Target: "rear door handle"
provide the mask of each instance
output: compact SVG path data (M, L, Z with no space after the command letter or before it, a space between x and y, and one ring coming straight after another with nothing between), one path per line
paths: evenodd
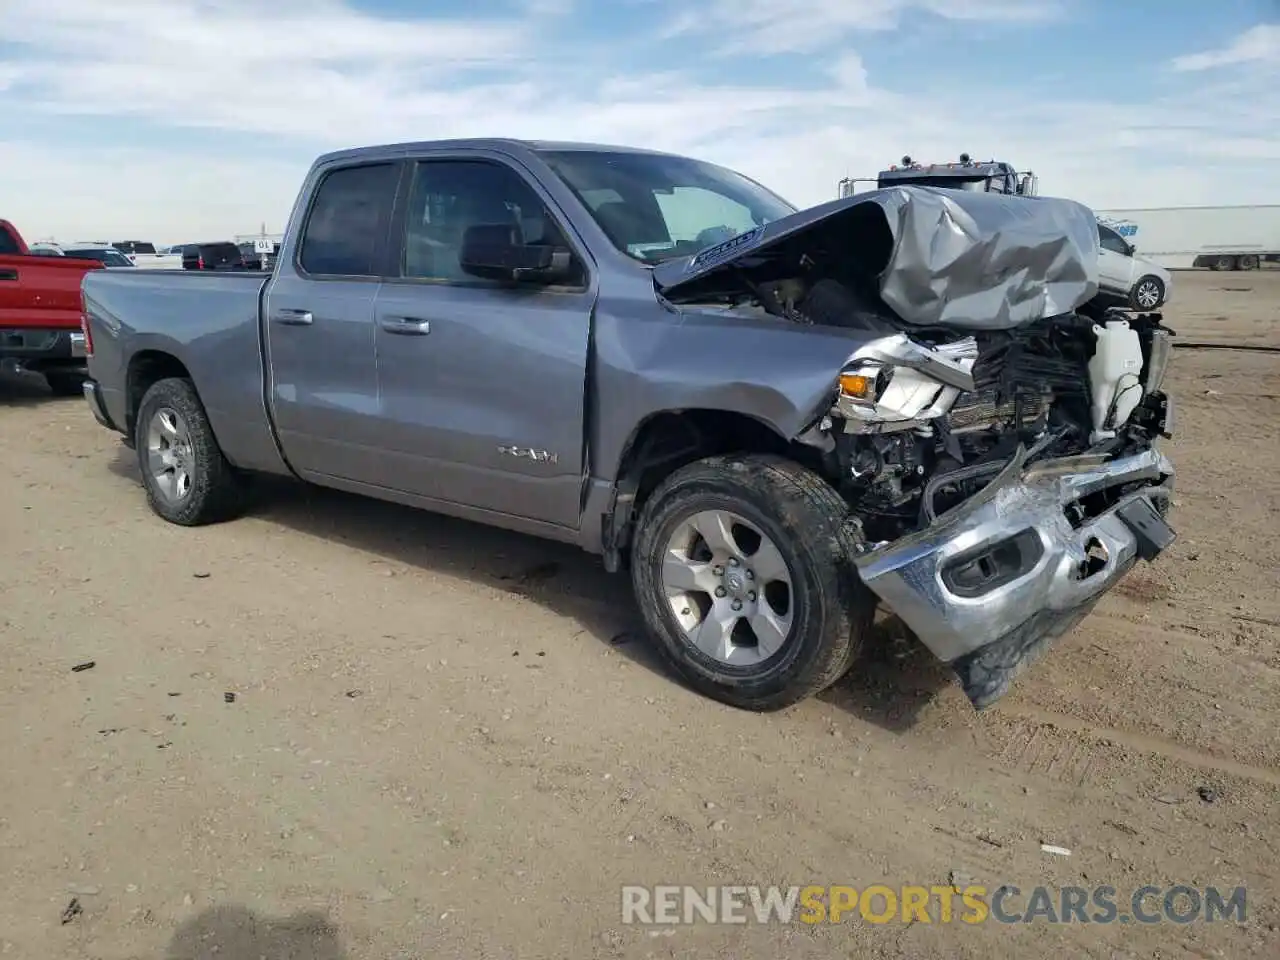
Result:
M392 334L422 336L429 334L430 330L430 324L428 320L414 317L400 316L383 316L379 321L381 328Z
M0 280L18 281L19 277L17 269L0 269Z
M314 322L313 314L309 311L305 310L287 309L282 309L273 314L272 319L276 322L285 325L310 325Z

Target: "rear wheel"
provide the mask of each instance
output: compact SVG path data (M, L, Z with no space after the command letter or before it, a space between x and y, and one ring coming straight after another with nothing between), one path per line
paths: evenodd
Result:
M172 523L187 526L202 525L232 518L243 509L245 490L244 479L224 457L194 387L186 378L166 378L148 388L140 404L134 430L135 448L149 504L155 513Z
M1236 259L1228 255L1223 255L1216 258L1211 265L1211 269L1218 271L1231 271L1236 269Z
M1130 296L1131 306L1138 310L1153 310L1163 303L1165 296L1165 287L1163 282L1157 277L1149 275L1141 278L1134 286Z
M1260 258L1256 255L1242 255L1238 261L1238 266L1240 270L1245 271L1258 269L1260 264Z
M715 699L741 708L764 711L787 707L831 685L851 666L870 630L876 601L859 579L852 561L859 544L858 528L842 498L817 475L783 457L728 456L701 460L671 475L647 500L638 522L632 557L633 584L638 604L661 653L694 688Z

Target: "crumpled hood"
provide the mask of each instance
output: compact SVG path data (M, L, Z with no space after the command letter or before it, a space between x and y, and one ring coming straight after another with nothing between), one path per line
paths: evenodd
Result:
M971 329L1006 329L1075 310L1097 295L1099 237L1096 218L1090 209L1072 200L968 192L921 186L886 188L825 203L759 227L688 257L657 264L652 271L655 285L666 298L679 301L715 295L741 285L735 275L759 271L775 278L806 257L821 264L824 258L856 258L855 269L874 280L882 299L906 324Z

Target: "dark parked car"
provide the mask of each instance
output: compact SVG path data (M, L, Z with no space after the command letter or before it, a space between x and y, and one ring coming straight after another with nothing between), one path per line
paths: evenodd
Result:
M183 270L243 270L247 268L244 258L239 247L233 241L186 244L182 249Z
M63 254L68 257L96 260L108 267L135 267L135 263L124 253L113 247L63 247Z

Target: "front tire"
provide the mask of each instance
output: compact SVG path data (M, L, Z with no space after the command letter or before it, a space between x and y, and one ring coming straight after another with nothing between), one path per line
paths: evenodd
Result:
M1163 304L1166 292L1164 282L1157 277L1150 274L1139 279L1132 289L1130 297L1130 304L1133 309L1141 311L1148 311L1156 309Z
M140 404L134 428L135 448L149 505L156 514L169 522L184 526L197 526L230 519L242 512L245 495L245 480L224 457L193 384L186 378L167 378L154 383L146 392Z
M813 472L779 456L716 456L691 464L671 475L651 494L640 514L632 549L633 588L646 624L664 658L699 692L736 707L764 712L788 707L828 687L850 668L870 631L876 600L859 579L853 560L859 545L859 529L841 496Z

